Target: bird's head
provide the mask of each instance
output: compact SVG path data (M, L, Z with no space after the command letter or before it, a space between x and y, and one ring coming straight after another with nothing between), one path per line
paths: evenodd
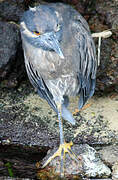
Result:
M21 34L24 41L26 41L34 46L34 47L38 48L42 48L43 50L54 51L62 58L64 58L63 54L60 47L60 43L62 35L62 18L56 10L51 7L50 7L46 5L40 5L40 6L32 8L25 12L21 20L20 27L21 25Z

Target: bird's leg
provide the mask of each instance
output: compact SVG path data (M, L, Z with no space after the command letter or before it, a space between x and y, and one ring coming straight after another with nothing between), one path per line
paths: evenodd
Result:
M63 127L63 125L61 113L61 104L58 104L58 117L59 123L60 137L60 145L61 147L64 143ZM64 176L64 168L65 154L64 150L62 147L61 155L60 159L61 158L60 170L61 176Z
M64 175L64 171L65 157L65 153L68 153L70 157L76 161L78 164L79 160L76 155L72 152L71 147L73 144L72 142L68 143L67 144L64 140L63 130L63 126L61 112L61 104L59 104L57 105L58 109L58 116L59 122L60 138L60 145L57 151L44 163L43 168L52 161L55 157L59 156L61 161L60 164L60 174L62 178Z

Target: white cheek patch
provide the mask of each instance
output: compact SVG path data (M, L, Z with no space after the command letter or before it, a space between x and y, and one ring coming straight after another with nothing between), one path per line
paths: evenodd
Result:
M21 22L21 24L20 24L23 29L22 33L28 36L29 37L37 38L36 37L38 36L34 34L30 31L29 30L26 26L25 22L23 22L25 21Z
M29 11L30 9L33 13L34 12L36 11L36 7L31 8L33 7L29 7Z

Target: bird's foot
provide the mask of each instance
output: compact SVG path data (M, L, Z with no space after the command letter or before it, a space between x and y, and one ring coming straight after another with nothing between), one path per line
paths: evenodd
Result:
M61 143L57 151L50 157L49 158L44 164L42 167L43 168L49 164L52 160L58 156L61 158L63 158L62 162L63 160L63 163L64 163L65 157L65 153L68 153L70 157L78 163L79 162L79 158L75 155L71 149L72 144L73 145L72 141L69 143L64 142L62 145ZM61 176L64 176L64 164L63 166L63 168L61 168L62 170L61 169L62 173L61 171Z

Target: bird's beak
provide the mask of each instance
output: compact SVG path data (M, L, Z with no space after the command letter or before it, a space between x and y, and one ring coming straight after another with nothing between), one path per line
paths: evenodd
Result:
M60 47L59 41L57 39L55 34L53 35L51 35L50 38L50 42L49 42L51 46L51 47L60 57L60 58L64 59L64 56Z

